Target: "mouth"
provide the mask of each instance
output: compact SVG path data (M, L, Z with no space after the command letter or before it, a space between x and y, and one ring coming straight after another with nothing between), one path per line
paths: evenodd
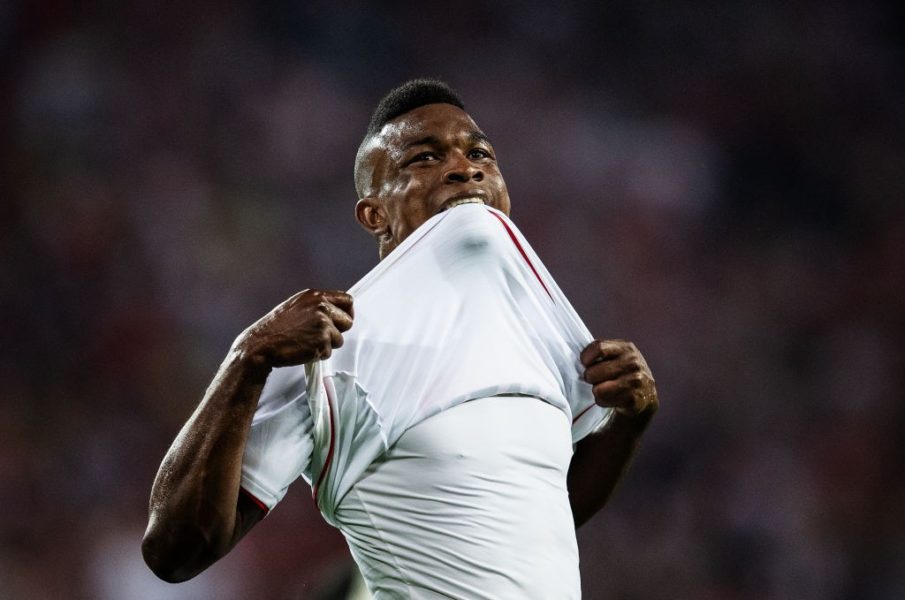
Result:
M477 195L467 195L469 196L456 197L444 203L439 212L442 212L450 209L454 207L466 204L485 204L484 198Z

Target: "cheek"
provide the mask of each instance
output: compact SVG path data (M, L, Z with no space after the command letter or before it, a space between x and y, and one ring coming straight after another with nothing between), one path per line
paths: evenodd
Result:
M390 228L399 243L428 219L433 213L430 208L426 191L428 187L420 179L413 177L407 177L398 179L390 185L386 186L387 196L393 199L388 205Z
M412 197L416 197L420 189L424 187L423 182L409 174L400 174L400 175L384 184L383 189L386 196L398 198L404 202L408 203Z
M510 202L507 187L502 177L498 173L496 176L496 197L500 205L497 208L509 216L510 211Z
M411 176L400 182L397 193L407 211L412 214L417 214L429 210L429 200L432 194L433 185L426 177L419 177Z

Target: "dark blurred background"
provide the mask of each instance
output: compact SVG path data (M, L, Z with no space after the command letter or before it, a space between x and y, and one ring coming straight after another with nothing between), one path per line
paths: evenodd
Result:
M905 597L905 485L903 477L905 338L905 14L900 3L812 1L773 2L703 1L381 3L271 0L252 2L0 2L0 155L2 162L0 193L0 598L320 598L350 564L342 536L321 521L301 480L282 503L229 557L186 585L157 582L139 557L149 489L159 462L237 333L284 298L305 287L349 287L376 263L375 245L353 220L352 160L375 102L390 88L413 76L438 76L451 83L495 143L513 200L513 217L595 334L636 340L656 374L663 405L633 469L608 508L579 531L586 599L852 599Z

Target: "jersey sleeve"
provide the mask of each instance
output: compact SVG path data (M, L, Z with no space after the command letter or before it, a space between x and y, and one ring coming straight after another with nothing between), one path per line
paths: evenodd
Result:
M312 419L307 399L305 372L302 366L276 369L270 374L262 392L247 441L243 458L241 487L249 494L270 510L284 497L290 484L308 471L313 448Z
M573 408L572 437L573 443L576 443L591 433L603 426L611 417L614 409L601 407L594 404L586 406Z

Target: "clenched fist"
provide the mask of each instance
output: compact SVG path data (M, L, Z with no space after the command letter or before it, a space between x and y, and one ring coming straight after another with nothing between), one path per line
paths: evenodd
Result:
M630 417L651 415L658 409L658 397L653 376L644 358L632 342L621 340L595 340L582 351L580 357L582 365L586 367L583 378L592 385L595 399L598 405L615 408L616 412Z
M234 348L246 355L255 366L266 372L273 368L307 363L313 360L330 357L333 349L341 347L343 343L342 333L351 328L353 321L353 301L350 295L341 291L307 289L296 294L277 306L243 332L234 343Z

